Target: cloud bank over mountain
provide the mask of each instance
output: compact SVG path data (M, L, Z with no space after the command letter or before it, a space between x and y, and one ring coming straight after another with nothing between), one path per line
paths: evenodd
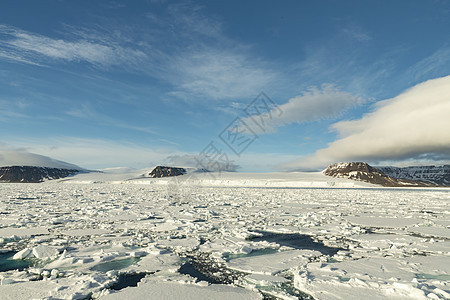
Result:
M173 155L166 158L169 164L176 167L191 167L201 169L205 169L209 171L223 172L235 172L240 167L234 163L234 161L226 159L220 160L215 160L211 161L207 159L207 157L200 155L192 155L186 154L184 155Z
M0 167L15 166L29 166L44 167L53 168L70 169L74 169L81 170L82 168L72 164L65 162L53 159L49 157L37 154L31 153L21 149L17 150L5 149L0 149Z
M396 97L378 102L373 107L373 111L364 115L359 120L341 121L333 124L331 129L337 131L339 137L323 149L318 150L312 155L300 158L295 161L283 165L282 169L314 169L321 168L333 162L348 161L366 161L378 163L385 161L434 161L438 159L443 162L450 161L450 75L421 83L405 91Z

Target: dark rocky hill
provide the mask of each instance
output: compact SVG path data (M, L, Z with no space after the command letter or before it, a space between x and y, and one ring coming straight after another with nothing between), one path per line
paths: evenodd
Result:
M19 183L34 183L41 182L45 180L59 179L62 178L77 174L80 170L73 169L51 168L46 167L24 166L10 166L8 167L0 167L0 182Z
M390 177L377 168L371 166L364 162L348 162L344 163L338 163L330 165L323 173L326 175L334 177L345 178L380 185L387 187L404 187L408 186L413 187L431 187L438 186L438 184L425 181Z
M169 177L174 176L178 176L186 174L186 169L182 168L171 167L163 166L156 166L149 174L149 176L153 178Z

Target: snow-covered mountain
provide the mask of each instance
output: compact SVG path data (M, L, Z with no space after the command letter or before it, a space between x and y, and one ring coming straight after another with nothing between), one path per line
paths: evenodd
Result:
M49 157L20 150L0 150L0 182L20 182L24 183L31 182L41 182L45 180L59 179L76 174L80 172L87 172L84 169L75 165L61 161L53 159Z
M346 162L342 163L336 163L331 165L322 172L326 175L334 177L344 178L376 184L388 187L415 186L422 187L435 186L439 185L432 182L406 178L394 177L386 174L379 169L371 166L364 162Z
M418 180L428 182L434 183L439 185L450 186L450 165L446 165L442 166L425 166L403 167L377 167L378 170L389 176L393 178L400 179Z

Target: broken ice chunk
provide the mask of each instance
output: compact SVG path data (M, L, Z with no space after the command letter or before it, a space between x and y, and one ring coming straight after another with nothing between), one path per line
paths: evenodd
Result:
M57 249L44 245L40 245L38 246L33 248L32 252L35 257L41 259L50 259L55 258L59 255L59 251Z
M16 253L13 257L14 260L19 260L24 259L30 256L32 251L30 248L26 248Z

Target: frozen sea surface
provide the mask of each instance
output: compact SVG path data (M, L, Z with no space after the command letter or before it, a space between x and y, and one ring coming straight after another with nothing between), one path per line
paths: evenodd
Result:
M196 185L170 183L168 179L143 182L130 181L81 184L74 180L36 184L0 184L0 294L3 299L174 299L178 297L185 299L299 299L450 299L450 191L446 189L397 189L345 188L345 182L338 188L306 188L296 188L291 178L284 188L281 180L269 181L269 188L263 185L265 178L249 178L246 184L236 178L213 182L210 187L205 179Z

